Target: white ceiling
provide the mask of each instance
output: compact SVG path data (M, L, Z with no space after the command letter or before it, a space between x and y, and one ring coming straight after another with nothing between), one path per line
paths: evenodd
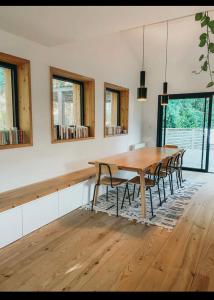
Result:
M188 15L196 12L214 9L214 6L0 6L0 28L6 31L26 38L39 43L45 46L53 46L68 43L82 39L96 37L103 35L114 33L130 28L142 25Z

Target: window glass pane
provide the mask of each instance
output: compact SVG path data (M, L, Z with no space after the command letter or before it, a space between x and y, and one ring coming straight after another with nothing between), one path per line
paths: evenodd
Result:
M70 126L75 125L73 126L77 126L81 125L81 113L80 90L80 84L69 82L71 81L62 80L54 78L53 81L53 94L54 106L53 104L54 110L54 125Z
M209 172L214 172L214 97L212 97L212 105L211 116L211 120L210 137L210 142L208 143L210 143L209 147L210 145L209 156Z
M0 67L0 130L9 130L12 126L13 128L13 111L12 90L11 69L3 67Z
M120 122L119 118L118 120L118 115L119 93L107 90L106 90L105 109L106 114L105 118L106 122L105 126L118 126Z
M208 109L208 103L206 98L186 98L184 99L170 99L166 109L166 121L165 144L171 144L176 145L180 148L186 149L186 152L184 156L184 167L201 169L205 168L206 151L207 131Z

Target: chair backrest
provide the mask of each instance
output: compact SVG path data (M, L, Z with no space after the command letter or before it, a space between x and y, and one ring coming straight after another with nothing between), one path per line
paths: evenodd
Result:
M181 167L183 164L183 159L184 153L187 151L185 149L181 149L180 153Z
M176 167L181 167L181 153L179 152L174 156L173 157L173 166Z
M162 147L166 148L178 148L178 146L176 145L167 144Z
M102 175L107 175L110 177L111 187L112 185L112 175L116 174L119 170L117 166L118 165L113 164L109 164L100 162L96 162L95 164L96 170L97 183L98 185L100 184L100 180Z
M171 170L170 168L173 164L173 162L174 156L169 156L171 157L166 157L168 158L164 159L163 165L165 169L167 175Z
M154 170L150 176L151 179L155 181L155 183L158 183L160 179L160 171L162 166L162 162L159 162L159 163L155 165Z

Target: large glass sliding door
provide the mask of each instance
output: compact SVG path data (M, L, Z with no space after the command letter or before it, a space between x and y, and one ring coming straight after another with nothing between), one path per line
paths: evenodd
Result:
M171 144L176 145L187 150L184 157L184 168L195 170L207 171L209 162L212 163L209 159L209 152L214 151L214 145L209 144L211 116L211 105L212 98L210 93L206 93L202 94L194 94L170 95L168 106L161 106L159 101L158 126L157 145L162 146L166 144ZM213 167L209 167L214 169L214 160L213 163ZM211 138L210 143L213 142Z
M208 170L209 172L213 172L214 174L214 97L212 97L212 104L210 110L211 108L211 116L210 127L210 131L209 148L209 165Z

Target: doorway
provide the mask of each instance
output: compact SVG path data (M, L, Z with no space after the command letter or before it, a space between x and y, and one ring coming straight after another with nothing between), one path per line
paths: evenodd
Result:
M160 96L158 100L158 113L157 136L157 146L162 146L166 144L172 144L176 145L180 148L186 149L183 163L184 169L196 171L209 172L214 172L214 99L214 93L194 93L190 94L174 94L169 96L169 101L167 106L162 106Z

